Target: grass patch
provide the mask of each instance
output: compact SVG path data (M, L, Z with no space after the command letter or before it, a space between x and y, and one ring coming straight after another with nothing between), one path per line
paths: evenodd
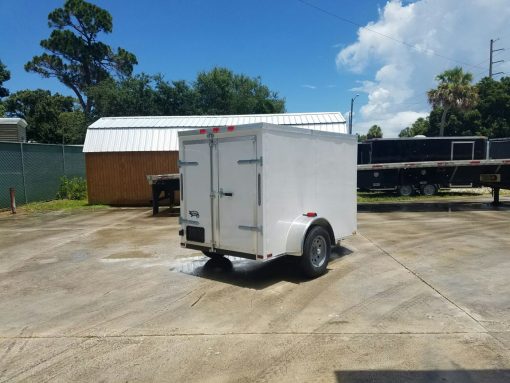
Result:
M87 210L95 210L107 208L109 206L103 205L90 205L86 199L78 200L70 200L64 199L62 200L55 200L44 202L33 202L23 205L18 208L18 211L22 212L31 213L40 213L56 211L64 211Z
M414 201L438 200L459 199L483 196L491 197L490 189L481 188L483 189L464 189L440 190L435 196L426 196L418 194L406 197L400 195L396 192L383 191L377 192L358 192L358 203L389 202ZM502 191L501 195L508 195Z

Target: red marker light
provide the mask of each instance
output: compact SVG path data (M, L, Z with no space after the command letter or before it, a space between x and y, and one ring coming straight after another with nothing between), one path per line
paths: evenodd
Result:
M220 132L220 128L218 127L214 127L212 130L213 133L219 133Z
M205 129L200 129L199 132L201 134L206 134L207 132L207 130Z
M306 212L308 213L304 214L305 216L310 217L316 217L317 215L317 213L315 212Z
M235 126L228 126L227 129L228 132L233 132L235 130Z

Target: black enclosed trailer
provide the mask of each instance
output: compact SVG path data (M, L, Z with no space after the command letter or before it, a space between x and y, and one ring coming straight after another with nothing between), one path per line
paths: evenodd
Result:
M426 137L375 139L368 140L358 146L358 164L414 162L458 160L487 159L487 137L474 136L472 137Z
M452 187L480 186L480 172L493 172L497 168L479 168L480 161L485 161L487 156L487 137L435 137L431 138L423 137L368 140L359 146L358 161L358 189L363 190L397 190L403 195L409 195L417 191L427 195L435 194L439 188Z
M358 165L358 189L363 190L397 190L403 195L409 195L419 190L422 194L431 195L442 187L470 186L468 187L489 186L495 188L510 188L510 159L495 159L491 160L432 161L420 162L373 164Z

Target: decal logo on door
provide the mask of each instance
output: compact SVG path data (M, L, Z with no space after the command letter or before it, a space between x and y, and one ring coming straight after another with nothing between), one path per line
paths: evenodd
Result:
M200 216L198 211L196 211L190 210L189 213L190 217L191 217L194 218L192 217L199 218Z

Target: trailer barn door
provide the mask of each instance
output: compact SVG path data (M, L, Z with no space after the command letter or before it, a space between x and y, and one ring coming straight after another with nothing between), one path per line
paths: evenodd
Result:
M208 141L184 142L184 147L179 163L181 179L181 220L185 227L185 231L186 241L194 242L201 245L210 247L213 241L211 206L211 158L209 143Z
M244 136L242 137L219 139L217 143L217 150L218 204L217 229L218 241L216 248L252 254L257 254L257 236L260 229L257 222L257 172L258 162L256 158L256 146L257 142L255 136Z
M457 142L453 141L451 145L451 160L470 160L474 158L474 142Z

